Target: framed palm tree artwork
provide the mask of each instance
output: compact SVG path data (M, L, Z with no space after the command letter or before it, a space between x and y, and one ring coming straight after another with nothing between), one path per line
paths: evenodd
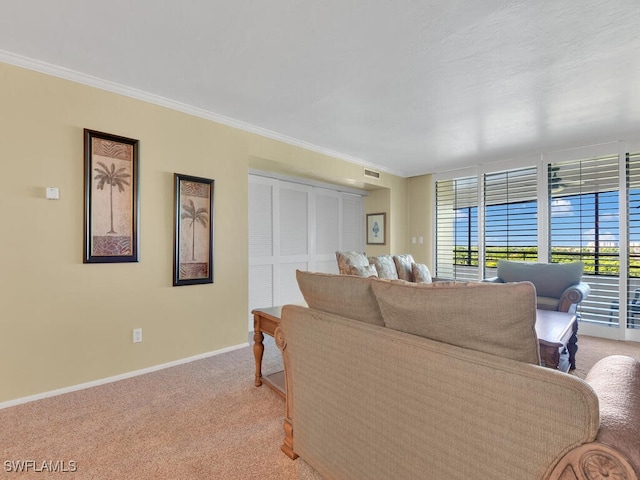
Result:
M84 249L83 263L139 262L139 240L138 235L139 209L138 186L138 154L139 144L137 140L85 129L84 134L84 191L85 197L84 220Z
M175 173L174 178L174 194L175 198L174 217L174 255L173 286L213 283L213 220L214 180L199 177L184 175Z

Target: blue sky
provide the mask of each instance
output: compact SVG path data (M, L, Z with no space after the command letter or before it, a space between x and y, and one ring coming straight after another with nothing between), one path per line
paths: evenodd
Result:
M607 246L617 245L619 241L619 220L618 191L595 194L586 194L561 197L555 197L550 204L551 216L552 247L584 247L593 246L596 239L596 197L598 201L599 244ZM486 237L485 241L487 246L503 246L509 244L515 246L537 246L537 202L521 202L486 207ZM466 245L468 241L468 209L459 209L456 218L456 245ZM473 207L471 211L472 218L471 233L472 246L477 246L477 208ZM640 241L640 233L633 228L633 222L631 222L631 241ZM504 232L509 225L509 238Z

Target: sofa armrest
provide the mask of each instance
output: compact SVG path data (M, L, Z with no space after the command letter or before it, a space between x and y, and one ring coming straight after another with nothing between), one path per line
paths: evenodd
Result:
M637 480L640 473L640 362L632 357L617 355L613 355L604 358L597 362L588 373L585 380L593 390L598 398L599 408L599 428L595 441L585 443L571 450L560 459L550 474L542 477L547 480L582 480L586 478L615 478L631 480ZM597 474L593 476L584 474L593 471Z
M504 282L501 278L496 276L497 277L491 277L483 279L482 282L491 283L504 283Z
M576 305L586 299L590 292L590 287L588 283L584 282L580 282L568 287L562 294L558 303L558 311L567 312L575 312Z
M623 454L636 471L636 475L640 475L640 361L628 356L616 355L611 355L597 362L588 373L585 380L595 391L599 399L600 419L600 426L596 441L608 445Z

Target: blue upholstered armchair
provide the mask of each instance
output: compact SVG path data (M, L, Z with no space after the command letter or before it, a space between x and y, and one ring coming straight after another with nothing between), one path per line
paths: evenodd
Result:
M535 285L537 296L537 308L541 309L575 313L578 304L586 298L590 292L590 287L587 283L582 281L584 266L583 262L557 263L546 263L524 262L505 260L499 260L497 266L497 277L485 279L486 282L502 283L528 281Z

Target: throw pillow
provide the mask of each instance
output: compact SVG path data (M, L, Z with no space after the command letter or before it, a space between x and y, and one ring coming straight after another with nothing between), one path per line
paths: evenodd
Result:
M390 279L398 279L398 275L395 263L391 255L381 255L375 256L368 257L369 262L374 265L377 271L379 278Z
M508 284L474 283L457 283L445 285L439 283L403 285L390 282L373 281L372 286L386 327L442 342L523 362L539 364L539 346L535 329L536 315L536 299L534 286L528 282Z
M336 257L340 274L349 275L349 267L352 266L364 267L370 264L366 254L353 251L335 251Z
M378 277L377 271L374 265L369 264L365 266L357 266L353 265L349 266L349 274L358 276L363 277Z
M297 270L296 276L299 287L307 304L310 308L381 326L385 326L371 285L376 279L344 275L308 272Z
M413 258L411 254L404 254L402 255L394 255L393 258L398 274L398 278L408 281L413 281L412 264L415 263Z
M417 283L428 283L428 284L432 283L432 278L429 270L427 266L423 264L412 263L412 271L413 281Z

